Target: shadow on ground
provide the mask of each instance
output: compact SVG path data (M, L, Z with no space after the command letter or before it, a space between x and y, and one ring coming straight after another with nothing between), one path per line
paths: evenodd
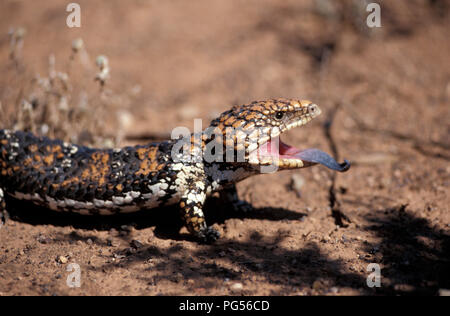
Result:
M333 289L345 287L355 289L361 294L436 294L440 288L450 288L450 237L447 232L433 228L428 220L416 217L406 210L407 206L377 211L367 217L367 226L362 228L373 233L382 240L377 243L367 243L361 250L376 256L366 259L367 264L377 261L382 267L381 288L366 287L365 273L350 271L345 263L338 259L333 259L323 253L316 242L307 242L299 249L288 249L280 243L287 237L281 232L269 237L261 235L257 230L250 233L246 240L238 241L222 238L213 245L204 245L193 250L178 241L184 240L195 242L189 235L178 233L182 224L178 217L176 208L167 208L139 213L107 217L60 214L32 206L24 207L23 202L11 201L11 216L16 220L35 225L49 224L56 226L72 226L77 229L92 230L103 230L120 229L125 224L134 226L137 230L155 226L154 234L157 238L174 240L169 248L161 249L156 246L146 244L136 248L122 247L115 252L119 260L111 261L106 257L106 263L100 267L89 267L93 270L107 271L142 264L142 273L137 276L139 280L153 286L164 280L182 283L189 287L187 280L202 280L202 289L216 288L228 282L243 281L247 272L251 272L253 278L261 278L270 283L278 286L280 290L270 293L274 295L285 295L296 294L295 289L309 287L310 291L302 294L323 294L332 293ZM207 206L207 219L210 224L221 223L231 218L247 218L271 220L276 221L285 219L302 221L306 215L284 209L263 208L240 214L228 212L226 206L217 204L219 199L212 199ZM69 242L90 240L100 246L108 246L108 241L94 236L81 235L75 232L54 237L53 242ZM129 242L130 238L126 233L118 236ZM154 272L151 277L146 277L148 268ZM151 267L146 268L146 262L153 262Z
M127 214L120 214L112 216L84 216L77 214L55 212L32 204L28 202L7 198L8 211L11 218L17 221L35 225L71 226L77 229L107 231L111 229L119 229L124 226L130 225L137 229L144 229L150 227L155 227L155 234L158 238L180 240L193 240L189 236L178 233L183 224L178 213L179 209L175 207L164 207L156 209L144 210L139 212ZM216 198L210 198L205 205L205 214L207 222L210 225L217 223L223 224L226 220L231 218L250 219L262 219L275 221L282 220L298 220L302 221L306 214L296 212L282 208L256 208L249 212L240 212L230 211L231 207L220 204L220 200Z
M448 232L435 229L427 219L417 217L409 213L405 204L399 207L384 210L386 217L377 217L373 216L369 218L369 224L365 229L373 232L382 240L377 244L367 245L366 252L379 252L382 266L382 279L387 281L382 288L382 294L437 294L438 290L450 288L450 236Z

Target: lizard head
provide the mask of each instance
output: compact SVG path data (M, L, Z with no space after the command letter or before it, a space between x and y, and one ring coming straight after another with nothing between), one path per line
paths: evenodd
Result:
M210 127L220 130L221 140L227 149L231 147L238 158L240 154L244 162L256 167L274 165L279 169L295 169L302 168L317 164L321 164L331 169L342 172L348 170L350 166L348 160L341 164L324 152L317 149L308 149L302 150L284 143L280 140L280 135L289 130L306 124L322 112L316 104L306 100L286 99L273 99L265 101L256 101L246 105L236 106L220 115L217 119L212 121Z

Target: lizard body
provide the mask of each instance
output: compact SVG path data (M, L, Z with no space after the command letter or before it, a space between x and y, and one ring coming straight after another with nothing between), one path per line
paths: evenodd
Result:
M319 163L338 171L347 171L350 163L339 164L325 153L315 149L302 151L283 143L279 139L280 134L292 128L303 125L321 113L319 107L309 101L289 99L271 99L234 107L213 120L208 128L200 134L191 134L184 142L180 139L116 149L99 149L75 145L19 131L0 130L0 226L6 213L5 194L17 199L26 200L56 211L73 212L85 215L107 215L155 208L167 205L178 204L184 222L189 231L202 241L211 242L219 237L219 233L206 224L202 208L207 196L216 191L234 199L234 205L246 206L245 202L238 200L234 184L248 177L261 173L264 167L272 167L278 170L303 168Z

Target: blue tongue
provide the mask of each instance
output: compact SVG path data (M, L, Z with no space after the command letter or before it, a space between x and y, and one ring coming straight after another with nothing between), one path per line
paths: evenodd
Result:
M336 171L343 172L347 171L350 167L350 162L344 159L344 163L340 164L333 158L329 155L321 150L315 149L306 149L296 154L295 156L305 161L321 164L331 169Z

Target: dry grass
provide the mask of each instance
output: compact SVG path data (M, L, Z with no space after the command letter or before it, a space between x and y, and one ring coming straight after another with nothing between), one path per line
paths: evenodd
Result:
M58 63L55 55L51 54L48 58L48 68L45 74L35 73L23 58L23 44L26 38L26 30L21 27L9 31L10 53L10 64L5 67L4 75L9 84L0 90L0 127L28 131L43 136L59 138L74 143L103 147L117 147L122 140L124 127L127 123L127 113L123 110L129 107L130 99L128 95L115 93L108 86L108 80L110 76L110 68L107 57L103 55L98 56L94 64L81 38L73 41L71 53L67 60Z

